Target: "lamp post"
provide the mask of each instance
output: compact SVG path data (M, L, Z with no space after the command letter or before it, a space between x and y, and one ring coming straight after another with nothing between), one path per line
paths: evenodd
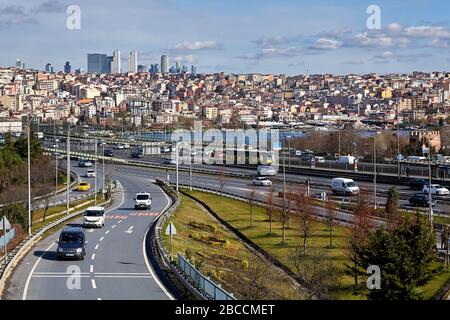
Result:
M423 154L429 153L428 154L428 161L429 177L428 175L429 183L428 195L429 199L429 221L431 226L433 226L433 216L432 199L432 195L431 191L432 187L432 182L431 163L431 148L428 147L428 148L424 145L423 144L422 150Z
M66 181L67 179L66 192L66 209L68 215L70 211L70 165L70 157L71 159L70 152L70 133L71 129L70 128L70 124L68 125L67 136L67 176Z
M30 135L31 127L31 123L30 114L28 114L28 120L27 141L27 151L28 155L27 159L28 183L28 234L31 235L32 233L32 229L31 208L31 166L30 139L31 133Z
M178 162L179 154L179 148L178 150L179 145L183 142L180 141L176 143L176 148L175 146L176 152L176 190L178 193L179 189L179 160Z
M287 136L286 138L288 139L288 163L290 169L291 167L291 142L290 144L291 140L291 136Z
M97 140L95 137L94 141L95 145L95 150L94 167L94 191L95 193L94 198L94 202L96 206L97 204L97 160L98 162L97 153Z
M105 196L105 166L105 162L104 145L105 145L103 141L102 142L102 193L103 199Z
M375 132L374 137L374 209L377 210L377 170L376 151L376 136L381 132L377 131L379 132Z

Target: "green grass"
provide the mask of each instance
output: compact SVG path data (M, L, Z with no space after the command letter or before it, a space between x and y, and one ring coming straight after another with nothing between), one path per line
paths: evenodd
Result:
M202 273L210 277L215 281L219 283L227 290L242 298L248 297L248 291L253 285L249 279L249 273L254 269L267 271L259 271L265 278L259 281L264 284L267 291L260 299L297 299L301 298L292 284L268 264L258 258L237 239L232 233L225 229L214 219L200 208L197 204L187 197L181 196L181 205L174 215L170 220L176 225L177 233L173 238L174 256L178 252L185 256L189 256L192 263L196 265ZM164 236L165 243L168 251L170 247L169 236ZM163 229L164 231L170 221L166 221Z
M282 244L281 231L281 224L278 217L274 217L272 224L273 234L269 235L269 223L266 214L266 210L261 207L253 207L253 227L250 227L250 210L248 204L237 200L221 197L207 193L193 191L188 193L206 203L227 222L237 229L253 242L265 250L271 255L295 272L296 271L292 258L291 260L292 253L297 247L302 245L303 239L300 234L298 222L291 218L290 227L286 232L286 243ZM307 244L309 248L326 250L332 260L339 271L343 272L345 269L344 263L348 262L347 251L349 238L351 234L350 229L339 226L335 226L333 234L333 248L329 248L329 239L327 227L321 222L316 221L314 224L314 233L308 240ZM343 274L341 278L341 283L340 288L337 293L338 299L365 299L364 290L354 291L354 281L352 277ZM430 298L450 277L450 272L445 272L435 276L423 289L426 298ZM436 262L435 267L442 264L442 262Z

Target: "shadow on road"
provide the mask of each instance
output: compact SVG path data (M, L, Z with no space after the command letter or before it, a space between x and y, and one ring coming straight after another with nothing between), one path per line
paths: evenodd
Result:
M57 258L57 252L55 251L35 251L34 254L36 257L40 257L44 260L48 260L53 261L59 260Z

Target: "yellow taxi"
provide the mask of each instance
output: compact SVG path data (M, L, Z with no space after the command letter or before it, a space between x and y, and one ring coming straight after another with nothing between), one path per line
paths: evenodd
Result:
M89 191L91 186L90 187L90 183L86 182L82 182L78 185L77 190L78 191Z

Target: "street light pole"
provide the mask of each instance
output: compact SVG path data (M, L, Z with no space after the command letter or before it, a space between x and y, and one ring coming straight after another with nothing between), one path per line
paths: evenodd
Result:
M70 211L70 165L70 164L70 123L67 132L67 174L66 197L66 209L68 215Z
M104 148L104 144L102 140L102 197L104 197L105 193L104 194L105 186L105 161Z
M432 199L432 195L431 191L432 185L431 164L431 148L429 148L428 151L428 155L429 173L429 188L428 192L429 200L429 221L431 226L433 226L433 216Z
M97 155L97 140L95 137L94 141L95 145L95 152L94 169L94 193L95 191L94 202L96 206L97 204L97 164L98 160Z
M376 153L376 137L378 133L379 132L375 132L374 137L374 209L377 210L377 170Z
M177 142L176 145L176 177L176 190L178 193L179 189L179 162L178 160L179 156L179 151L178 147L181 142Z
M27 149L28 157L27 161L28 177L28 234L31 235L32 233L32 229L31 208L31 164L30 143L31 133L30 135L31 127L31 123L30 114L28 114L28 120L27 141ZM5 235L6 237L6 232Z
M289 168L291 168L291 136L286 137L288 138L288 158Z

